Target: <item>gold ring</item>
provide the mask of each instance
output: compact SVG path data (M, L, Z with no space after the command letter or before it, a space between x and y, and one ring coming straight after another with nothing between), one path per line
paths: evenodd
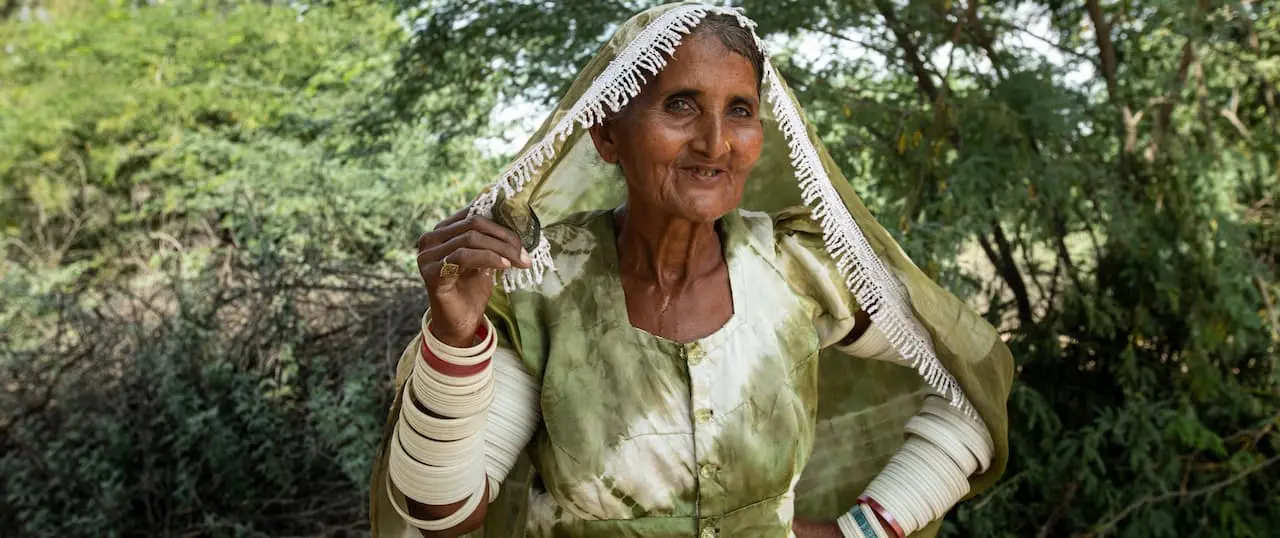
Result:
M452 263L447 260L448 256L446 255L442 262L439 275L441 279L453 279L458 277L460 273L460 267L458 264Z

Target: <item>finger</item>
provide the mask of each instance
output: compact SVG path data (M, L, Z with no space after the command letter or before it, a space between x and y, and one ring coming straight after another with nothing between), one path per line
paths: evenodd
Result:
M527 266L522 258L525 254L519 244L511 244L477 230L471 230L458 235L436 248L441 254L441 258L448 252L462 248L472 248L492 251L505 258L513 265L523 267Z
M437 223L434 229L438 230L458 222L464 219L470 215L471 204L468 205Z
M491 276L495 271L511 267L506 259L490 251L471 249L461 249L448 254L447 263L458 265L458 271L452 275L442 274L445 261L439 260L419 264L420 274L430 293L448 290L461 281L469 277L482 274Z
M476 230L481 231L488 235L495 237L511 245L518 250L517 254L521 253L528 254L528 252L524 250L520 236L514 231L490 219L481 217L477 217L470 220L470 225ZM517 261L521 258L518 254L512 261Z
M432 230L421 234L416 242L417 249L421 251L445 241L455 234L449 231L451 227L462 221L470 216L470 204L467 206L440 221L436 223Z
M511 247L500 252L514 263L522 267L529 266L526 262L528 253L524 251L518 235L513 231L484 217L478 216L472 216L449 226L430 233L431 237L419 244L419 250L425 250L434 245L442 245L447 244L455 238L476 233L491 237ZM479 243L465 243L458 246L479 246Z
M466 248L461 248L451 252L446 259L448 263L457 264L464 270L501 269L506 269L511 267L509 260L493 251L484 249ZM444 261L435 264L438 270Z

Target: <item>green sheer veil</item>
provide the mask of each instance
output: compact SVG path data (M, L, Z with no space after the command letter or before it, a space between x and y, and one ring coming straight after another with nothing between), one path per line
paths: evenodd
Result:
M1007 458L1007 399L1014 369L1008 350L991 325L920 271L866 208L828 154L785 82L770 62L763 41L755 39L765 56L760 114L765 129L764 149L748 181L741 208L769 212L806 205L813 232L819 232L855 298L912 368L839 356L821 362L818 440L797 490L797 516L833 518L854 504L859 493L898 448L904 423L917 412L924 393L932 391L950 400L957 409L986 423L997 448L993 464L985 473L971 477L972 494L988 488L1003 472ZM506 271L499 280L508 291L532 286L555 267L542 228L581 211L615 207L624 200L625 184L618 169L599 158L587 131L638 94L645 81L661 70L682 40L709 14L731 15L754 33L755 24L739 10L682 2L649 9L626 21L583 69L562 100L500 176L471 206L472 213L490 217L520 233L535 261L533 269ZM522 463L512 473L498 501L490 507L484 536L520 537L529 468ZM899 435L897 444L867 441L883 437L886 430ZM938 521L915 535L934 535Z

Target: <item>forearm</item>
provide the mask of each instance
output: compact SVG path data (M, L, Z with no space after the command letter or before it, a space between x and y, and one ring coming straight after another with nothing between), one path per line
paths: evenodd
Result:
M857 506L837 520L845 536L853 538L901 538L912 534L939 519L969 492L970 477L988 469L994 455L994 443L984 422L959 411L950 400L930 393L919 413L906 424L904 444L866 489ZM871 326L860 337L843 340L838 347L846 353L855 357L897 363L904 361L878 328Z
M496 344L492 326L486 323L473 346L466 348L449 347L433 336L425 321L421 347L403 391L401 407L390 445L387 482L392 503L406 523L431 538L459 536L478 528L483 522L489 502L497 496L498 488L538 424L536 383L524 369L515 353Z
M436 531L418 529L424 538L457 538L473 531L481 527L487 514L488 503L484 502L477 506L467 518L452 528ZM446 519L452 516L464 507L466 501L461 501L448 505L428 505L419 503L410 499L406 499L410 515L420 519L434 521ZM484 494L487 499L489 493L488 486L486 485Z

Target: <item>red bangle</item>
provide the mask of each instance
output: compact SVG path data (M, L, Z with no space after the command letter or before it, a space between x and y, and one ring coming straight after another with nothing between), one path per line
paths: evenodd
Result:
M424 344L422 348L423 359L428 366L434 370L449 377L467 377L478 374L485 370L491 364L491 358L475 365L466 366L458 365L448 362L434 355Z
M491 364L491 358L474 365L458 365L444 360L435 355L426 344L425 337L420 348L425 363L435 371L450 377L466 377L478 374L485 370ZM483 341L488 336L488 329L486 324L482 324L477 331L477 338Z
M488 323L481 323L478 327L475 334L474 339L482 341L488 336ZM425 331L430 332L430 324L428 322L424 328ZM425 346L425 339L424 344Z
M858 498L858 502L863 503L870 507L877 516L889 525L891 529L898 538L906 538L906 535L902 528L889 512L881 505L869 496L863 495Z

